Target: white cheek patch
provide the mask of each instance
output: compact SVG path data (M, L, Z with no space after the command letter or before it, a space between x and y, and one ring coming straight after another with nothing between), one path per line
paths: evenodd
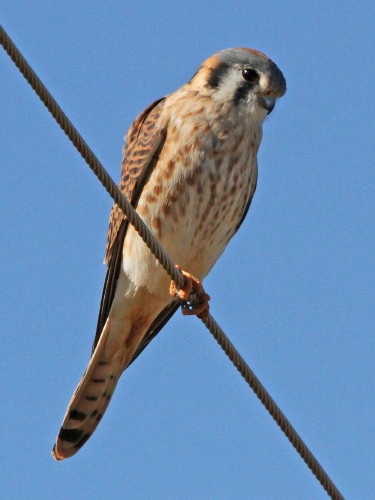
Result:
M239 88L244 85L245 81L242 75L242 72L240 68L231 68L220 81L219 86L215 90L212 95L215 100L226 104L233 100ZM248 112L252 112L255 111L257 100L255 94L250 90L247 94L242 101L242 104L245 105Z
M218 86L215 90L213 94L214 99L220 101L227 101L231 100L238 87L242 83L243 79L240 68L230 68L221 78Z

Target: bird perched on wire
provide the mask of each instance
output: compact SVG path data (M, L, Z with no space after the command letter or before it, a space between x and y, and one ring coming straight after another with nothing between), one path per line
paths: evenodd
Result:
M185 306L185 311L204 317L208 314L208 297L199 284L209 272L244 219L255 191L257 179L257 153L262 137L262 123L286 89L285 79L276 64L261 52L245 48L234 48L220 51L204 61L191 80L173 93L151 104L134 122L126 135L120 188L175 262L185 269L186 287L180 291L172 284L170 294L168 276L115 203L112 209L105 258L107 269L91 360L71 400L52 452L55 459L60 460L74 455L94 432L108 405L120 376L163 327L180 305L179 299L187 299L191 290L196 294L194 306Z

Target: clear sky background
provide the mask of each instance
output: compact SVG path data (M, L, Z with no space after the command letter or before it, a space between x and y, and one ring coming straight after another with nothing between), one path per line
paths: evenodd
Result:
M222 48L247 46L263 51L276 62L285 74L289 89L264 124L264 137L259 156L260 172L257 192L249 216L204 284L212 297L211 311L347 498L373 499L375 488L374 250L375 246L374 195L375 174L374 155L375 8L373 1L201 1L178 2L70 1L58 2L13 0L2 7L2 24L115 179L119 179L123 135L135 117L151 102L185 84L205 58ZM1 366L2 388L0 471L2 498L71 499L324 499L324 491L201 323L178 313L122 378L110 406L95 435L75 457L57 464L49 454L68 402L90 356L105 269L102 264L111 200L2 50L1 61L1 247Z

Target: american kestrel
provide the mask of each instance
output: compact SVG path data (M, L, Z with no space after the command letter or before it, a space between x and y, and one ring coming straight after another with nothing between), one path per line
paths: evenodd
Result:
M261 52L245 48L233 48L220 51L204 61L191 80L173 93L156 101L144 110L134 122L126 135L120 188L175 262L201 281L209 272L242 222L249 208L257 183L257 153L262 137L262 123L286 89L285 79L276 64ZM75 454L91 436L105 412L121 374L137 357L173 315L181 303L170 295L168 276L115 203L111 213L105 260L107 269L91 360L70 402L52 452L55 460L62 460Z

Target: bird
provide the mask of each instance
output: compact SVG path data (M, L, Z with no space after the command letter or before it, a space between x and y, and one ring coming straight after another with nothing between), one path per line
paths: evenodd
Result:
M257 153L262 137L262 123L274 108L276 100L286 93L286 81L279 67L262 52L247 48L232 48L219 51L204 61L190 80L174 92L152 103L135 120L126 134L119 188L187 278L188 289L177 290L164 270L116 204L111 209L105 259L107 270L91 357L87 368L69 404L52 451L53 458L60 460L73 456L91 437L106 410L122 372L133 362L165 325L193 289L198 295L200 303L184 308L201 317L208 317L208 298L200 284L207 275L241 225L249 209L257 184Z

